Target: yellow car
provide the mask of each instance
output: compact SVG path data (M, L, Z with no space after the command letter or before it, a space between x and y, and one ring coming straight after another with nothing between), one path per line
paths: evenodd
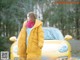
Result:
M50 27L46 28L48 27L43 27L44 33L44 37L45 41L44 39L44 45L42 51L42 60L53 59L51 60L56 59L65 60L69 60L69 59L71 56L71 47L68 41L66 40L71 40L72 38L72 36L68 35L67 35L64 37L59 29ZM18 41L16 37L14 36L9 38L11 39L9 40L13 41L14 41L14 42L11 47L11 60L18 59L18 57L19 57L17 53L18 49L18 42L17 44Z

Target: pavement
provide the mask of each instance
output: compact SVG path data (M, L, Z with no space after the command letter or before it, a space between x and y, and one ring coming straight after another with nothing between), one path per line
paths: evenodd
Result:
M80 40L72 40L68 41L70 42L72 49L72 55L75 59L75 57L80 58Z

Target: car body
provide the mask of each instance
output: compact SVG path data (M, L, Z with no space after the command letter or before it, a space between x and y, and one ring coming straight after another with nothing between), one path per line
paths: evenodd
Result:
M71 56L71 46L67 40L64 39L66 39L70 40L72 37L68 35L64 38L64 37L60 30L56 28L50 27L43 27L44 33L44 44L42 50L42 59L46 58L57 59L62 59L60 60L64 59L68 60ZM14 57L16 60L18 56L19 57L17 53L18 49L18 40L14 37L12 37L9 39L13 41L16 40L11 46L11 60L14 60Z

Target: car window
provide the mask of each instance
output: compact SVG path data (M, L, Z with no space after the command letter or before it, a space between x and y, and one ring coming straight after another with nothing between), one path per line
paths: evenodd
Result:
M47 40L64 40L64 38L60 30L56 28L43 28L44 32L44 39Z

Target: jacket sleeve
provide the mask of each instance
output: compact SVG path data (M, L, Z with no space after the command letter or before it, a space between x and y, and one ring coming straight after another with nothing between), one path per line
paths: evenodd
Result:
M43 47L44 39L44 33L42 27L42 26L41 24L38 28L38 45L41 49Z
M24 24L23 22L23 26L19 34L18 39L18 55L21 57L25 57L26 55L26 34L27 36L26 31L26 27L24 26L25 22Z

